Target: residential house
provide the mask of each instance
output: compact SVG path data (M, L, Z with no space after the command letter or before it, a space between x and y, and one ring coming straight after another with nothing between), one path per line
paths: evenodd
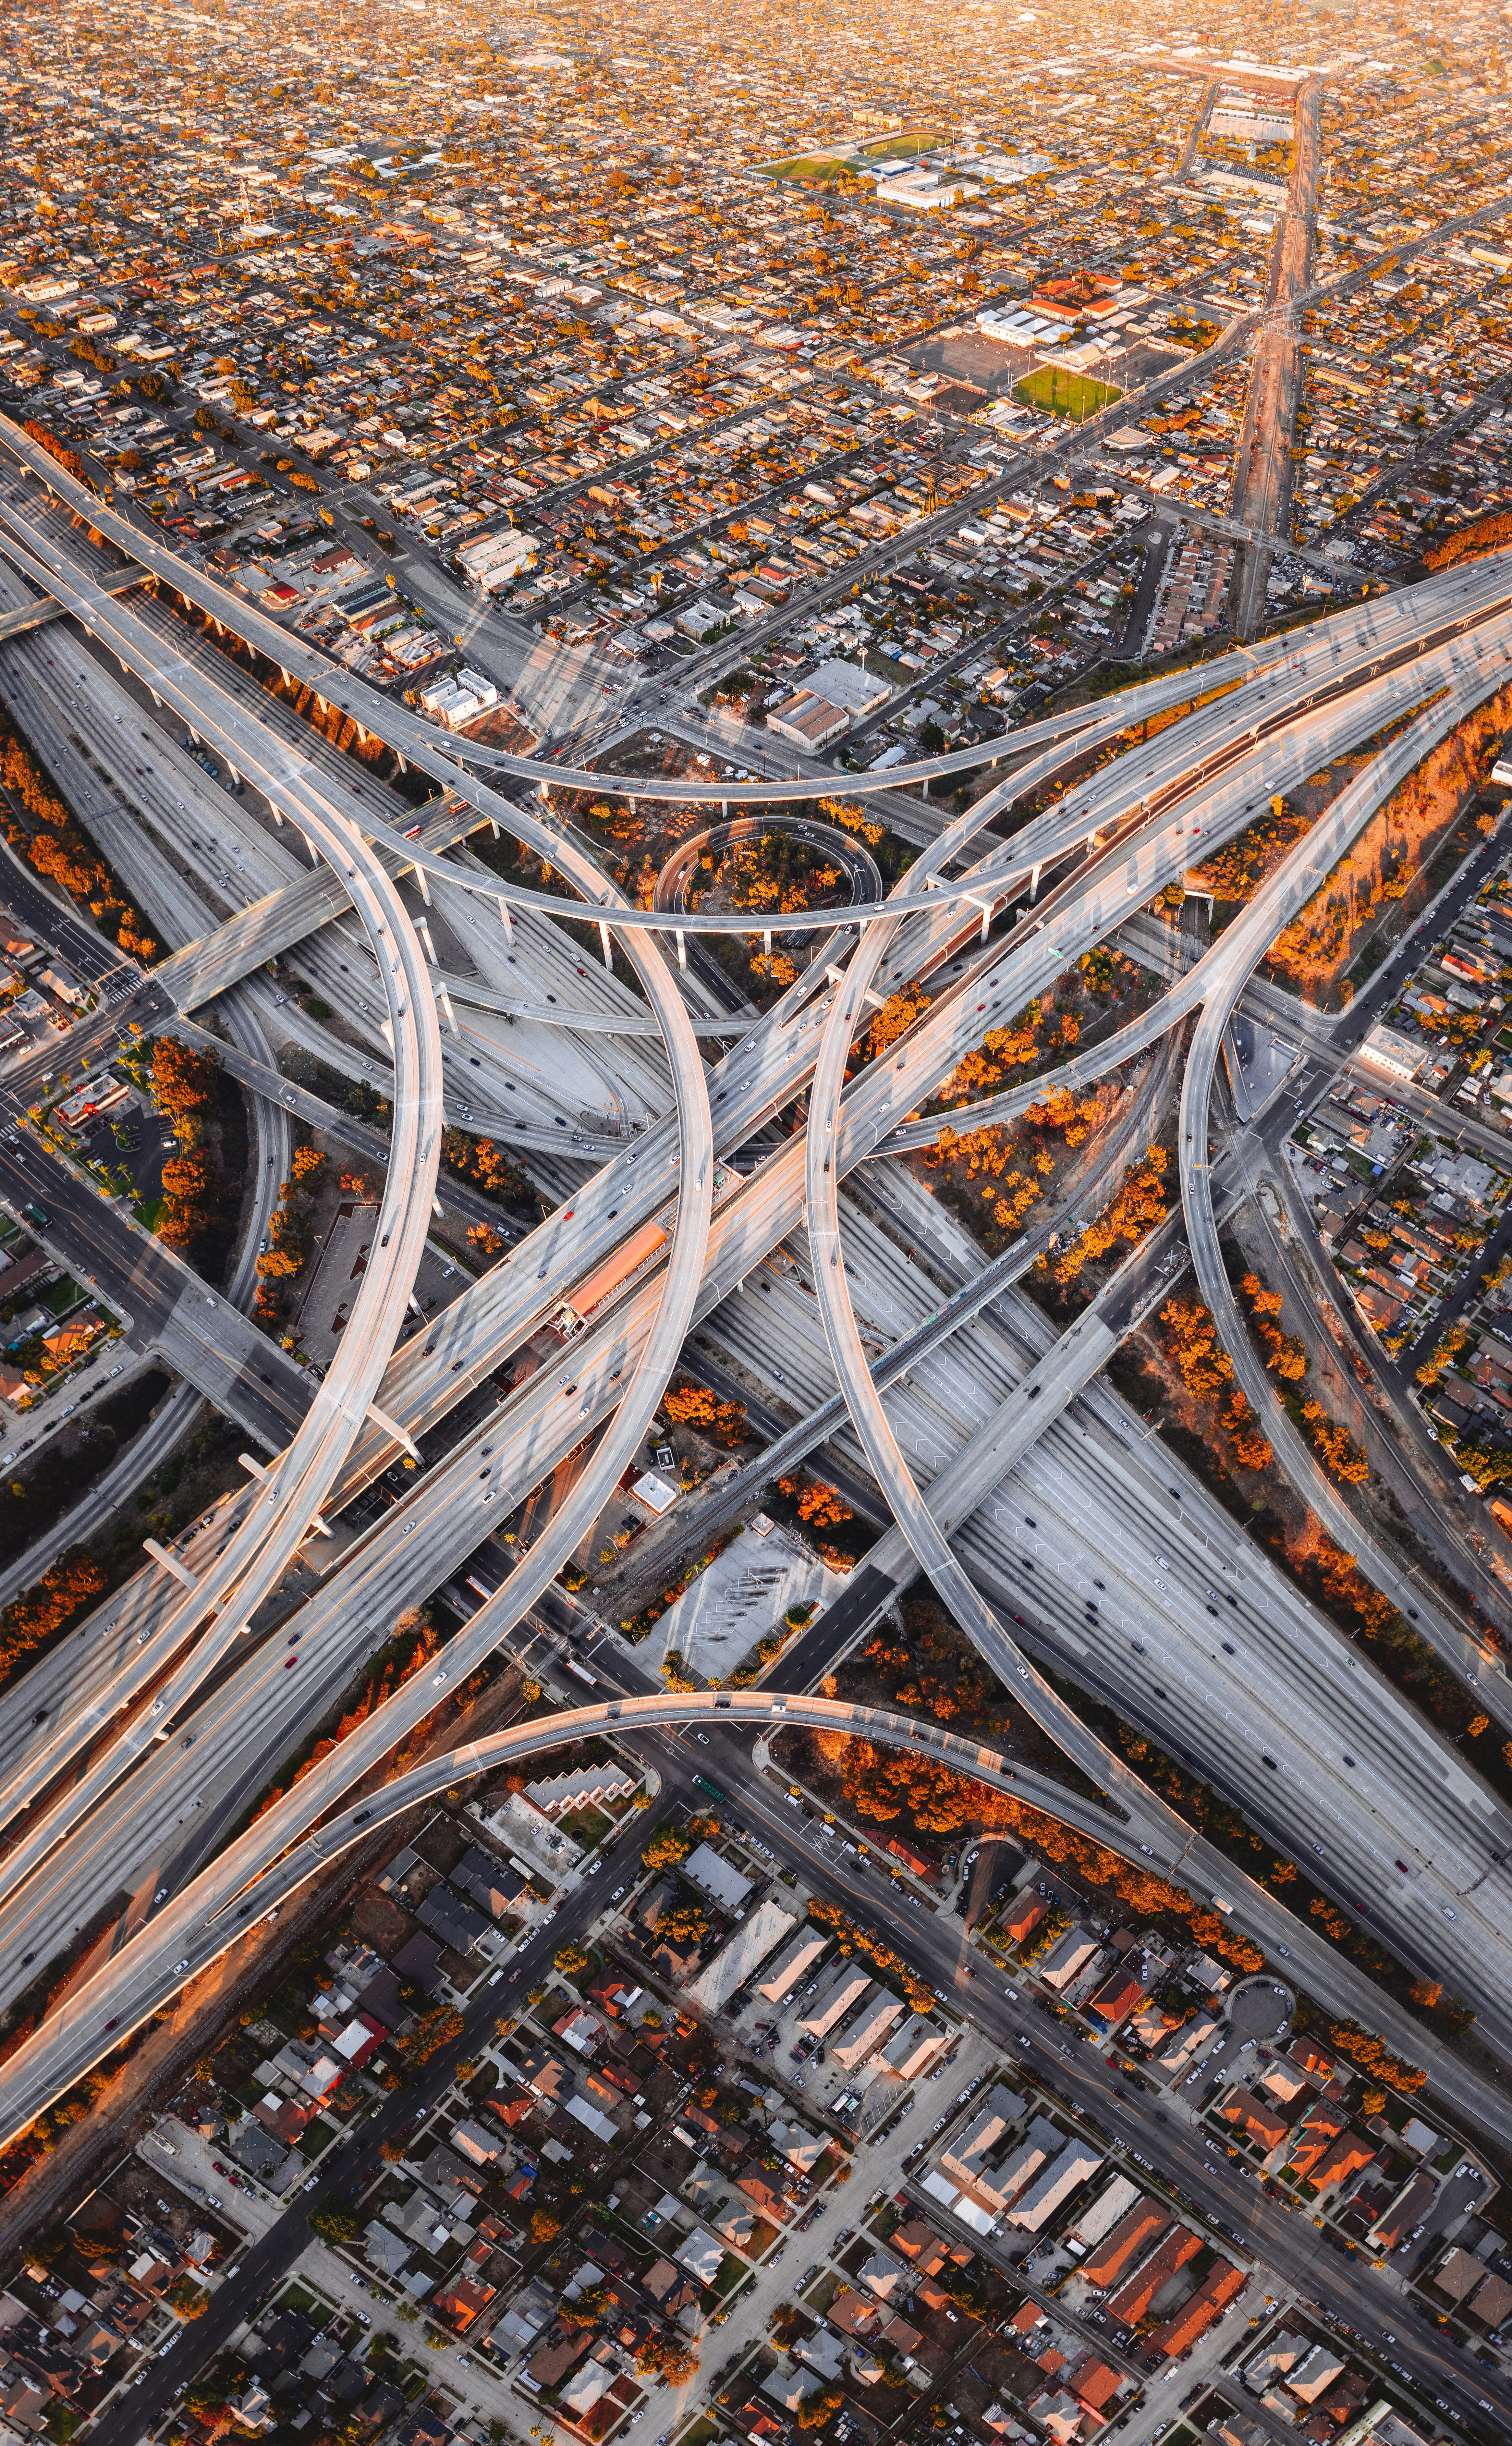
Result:
M1226 2094L1217 2110L1220 2118L1229 2122L1246 2138L1256 2141L1267 2154L1280 2147L1287 2140L1289 2126L1274 2109L1239 2083Z

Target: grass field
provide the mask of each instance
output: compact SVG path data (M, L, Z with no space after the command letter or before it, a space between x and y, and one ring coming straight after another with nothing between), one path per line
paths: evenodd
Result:
M940 131L935 127L923 126L916 128L906 128L858 148L857 158L867 160L909 159L933 148L942 141Z
M838 185L851 173L847 157L816 155L798 157L764 165L759 175L773 179L787 179L808 184Z
M1120 388L1068 369L1044 365L1014 386L1013 397L1020 403L1081 421L1122 396Z
M867 161L912 160L942 141L937 130L923 127L902 129L868 143L829 152L822 151L762 164L759 175L814 184L834 184L857 175L857 165Z

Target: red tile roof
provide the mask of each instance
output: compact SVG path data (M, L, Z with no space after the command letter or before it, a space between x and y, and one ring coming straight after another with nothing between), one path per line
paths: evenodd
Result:
M1246 2281L1243 2272L1220 2258L1185 2304L1146 2340L1149 2351L1173 2359L1191 2346L1221 2314L1231 2301L1241 2291Z
M1082 2264L1084 2276L1091 2286L1106 2288L1113 2283L1140 2250L1149 2247L1169 2221L1165 2209L1143 2197Z
M1199 2236L1178 2223L1147 2257L1129 2281L1108 2305L1114 2317L1131 2326L1143 2318L1160 2287L1202 2248Z

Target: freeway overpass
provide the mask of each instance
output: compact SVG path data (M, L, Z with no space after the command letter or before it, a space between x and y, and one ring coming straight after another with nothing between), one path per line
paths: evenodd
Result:
M1331 633L1332 669L1326 656L1310 671L1303 657L1287 666L1286 684L1262 680L1237 727L1232 706L1199 735L1188 731L1177 746L1154 743L1154 753L1143 760L1152 781L1134 809L1134 823L1127 836L1092 852L1071 893L1026 917L1006 945L979 956L968 970L970 981L903 1042L896 1070L875 1063L891 1094L885 1103L870 1072L857 1085L871 1090L870 1108L865 1094L830 1107L834 1171L821 1152L819 1132L810 1129L807 1196L810 1214L825 1212L814 1191L815 1169L822 1161L830 1180L829 1210L834 1210L834 1183L842 1160L856 1161L870 1121L879 1118L888 1125L917 1098L922 1079L976 1040L989 1009L1017 1007L1036 977L1052 975L1074 953L1077 940L1094 941L1134 894L1136 905L1157 888L1168 865L1173 874L1195 854L1184 843L1185 823L1171 821L1178 810L1198 815L1193 833L1205 847L1247 821L1248 804L1233 770L1246 749L1253 754L1262 729L1277 728L1270 753L1274 762L1295 755L1304 770L1331 736L1358 736L1362 724L1377 724L1393 706L1408 706L1442 673L1476 657L1479 623L1498 610L1496 574L1455 585L1417 607L1418 631L1400 622L1376 627L1356 617L1352 648L1340 631ZM816 1055L833 1067L837 1049L848 1050L851 1036L865 1020L859 997L860 974L854 970L833 996L822 1036L809 1032L817 1012L803 1012L798 996L783 1025L752 1032L755 1047L731 1058L726 1067L730 1082L713 1099L716 1106L729 1099L754 1105L812 1071ZM904 961L912 946L907 922L922 919L924 931L950 924L959 935L959 897L954 886L956 911L941 919L938 904L909 894L856 921L879 929L867 948L869 970L879 986L910 972ZM780 1184L771 1178L747 1205L738 1194L730 1208L744 1235L738 1243L729 1229L722 1229L719 1241L726 1251L748 1262L751 1226L765 1207L765 1222L757 1222L758 1236L780 1219L783 1196L771 1195ZM973 897L983 903L984 935L994 906L1024 870L1022 848L1015 844L1019 863L997 852L973 880ZM595 869L585 868L581 886L595 895L589 906L620 935L633 960L643 913L607 905L597 896L602 884ZM555 1253L569 1281L580 1277L583 1262L582 1235L564 1236L560 1226L543 1235L545 1264L536 1279L543 1281ZM456 883L458 871L425 849L417 854L396 838L385 845L433 879ZM1069 821L1081 824L1095 804L1096 793L1089 785L1065 813L1057 811L1062 850L1073 837L1063 828ZM591 1390L602 1416L619 1408L615 1371L601 1368ZM1125 799L1136 778L1126 759L1110 785L1104 782L1104 802ZM124 626L113 626L96 600L78 597L99 633L123 638ZM685 1263L677 1285L690 1304L720 1289L718 1274L706 1286L687 1287ZM205 666L196 663L192 702L197 719L203 719ZM217 722L232 724L239 718L228 691L217 690ZM599 1195L601 1229L617 1220L621 1238L628 1219L619 1206L605 1209ZM525 830L531 820L493 800L513 830ZM544 837L558 863L562 847L557 835L537 826L536 838ZM466 1359L446 1361L448 1374L467 1374L477 1362ZM893 932L901 925L893 972L884 968ZM538 1467L544 1454L538 1436L526 1465ZM1210 756L1193 755L1200 736L1213 738ZM571 1413L557 1400L562 1432L568 1431ZM739 1113L728 1111L722 1118L727 1130L738 1126ZM595 1409L592 1402L577 1413L576 1431ZM480 790L472 802L488 814L490 803ZM798 1179L790 1164L784 1176L787 1195ZM482 1627L492 1637L500 1632L497 1619ZM711 1112L711 1132L717 1136L722 1120ZM520 1590L511 1588L509 1603L519 1603ZM645 1308L637 1333L648 1331ZM1094 814L1091 828L1094 843L1100 827ZM782 1158L766 1170L783 1173ZM393 1739L393 1720L383 1729ZM641 1341L642 1364L650 1343ZM619 1346L630 1347L620 1330ZM539 1315L539 1306L522 1314Z
M332 1818L323 1816L342 1782L319 1766L154 1917L99 1973L71 1990L39 2031L0 2068L0 2144L9 2139L157 2010L182 1983L216 1961L247 1929L369 1836L372 1828L444 1790L571 1740L687 1722L835 1729L936 1760L1033 1808L1052 1799L1054 1814L1122 1855L1175 1872L1200 1895L1217 1891L1238 1925L1276 1950L1283 1931L1294 1938L1295 1971L1321 2000L1343 2011L1352 1982L1331 1948L1183 1825L1176 1853L1138 1844L1117 1808L1080 1799L936 1725L822 1697L755 1690L606 1697L568 1711L521 1722L409 1769ZM1500 2094L1450 2063L1434 2066L1437 2078L1451 2079L1487 2130L1500 2130ZM1390 2008L1376 2019L1389 2043L1418 2055L1441 2053L1407 2017ZM311 1833L301 1832L312 1816L323 1819Z

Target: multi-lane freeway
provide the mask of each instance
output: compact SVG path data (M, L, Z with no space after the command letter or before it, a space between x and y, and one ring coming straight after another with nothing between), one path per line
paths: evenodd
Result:
M1317 1881L1369 1917L1389 1846L1408 1853L1397 1947L1445 1966L1495 2041L1512 2047L1512 1960L1490 1877L1512 1842L1500 1804L1176 1466L1139 1447L1098 1370L1179 1256L1173 1230L1058 1345L1005 1273L977 1295L973 1246L888 1154L969 1050L1311 769L1408 717L1414 752L1455 715L1498 687L1512 631L1512 577L1495 558L1207 666L1205 697L1150 741L1131 738L1147 714L1190 705L1190 680L1162 680L1018 733L1012 772L938 835L890 898L782 921L830 937L824 957L759 1022L713 1026L731 1047L708 1074L674 960L679 934L750 929L747 917L629 905L549 809L504 795L501 781L643 796L646 784L453 743L74 487L23 435L4 429L17 473L0 494L0 544L22 584L74 616L12 638L32 724L79 766L80 810L177 950L156 975L159 1013L240 997L242 1076L270 1090L279 1036L379 1080L396 1113L378 1247L334 1366L304 1414L269 1432L274 1474L194 1533L172 1582L143 1574L49 1666L64 1699L40 1726L18 1695L0 1703L0 1759L11 1829L0 1986L16 1993L41 1935L150 1880L162 1905L4 2068L0 2124L12 2131L236 1932L226 1910L258 1912L329 1855L344 1796L538 1603L636 1451L690 1328L702 1319L874 1483L899 1528L873 1566L884 1590L923 1566L1017 1700L1116 1803L1102 1839L1204 1880L1235 1879L1080 1718L1040 1665L1064 1669L1224 1783L1276 1839L1318 1855ZM566 1500L444 1655L235 1844L224 1839L259 1786L392 1625L585 1441L592 1454ZM558 1158L557 1210L435 1322L395 1347L429 1211L443 1114ZM1210 1049L1263 947L1412 757L1387 749L1251 913L1105 1061L1126 1061L1201 1005L1182 1115L1205 1143ZM443 788L422 825L176 612L177 595L301 679ZM1490 2095L1258 1887L1234 1900L1261 1941L1306 1966L1309 1984L1420 2055L1466 2115L1490 2116ZM339 1507L425 1437L427 1461L399 1501L344 1549L294 1614L290 1644L242 1632L280 1590L318 1511ZM598 959L563 933L561 899L501 881L461 845L482 823L505 830L558 868L601 938ZM589 1281L581 1331L506 1395L489 1381ZM146 709L152 699L257 795L207 809L198 769ZM1059 768L1118 741L1123 750L1005 839L989 828ZM658 784L656 793L738 811L803 798L804 777L789 782ZM856 1066L879 1004L927 977L930 1003L881 1056ZM290 953L345 1025L334 1038L254 971ZM854 795L929 782L992 761L989 747L837 786ZM803 1674L828 1671L864 1609L804 1639ZM1185 1232L1212 1246L1206 1172L1182 1165ZM112 545L174 592L122 595ZM1454 1620L1420 1597L1414 1609L1442 1652L1459 1653ZM822 1703L742 1697L731 1722ZM946 1315L914 1251L962 1290ZM1392 1585L1393 1559L1358 1543L1362 1567ZM773 1127L806 1095L806 1130ZM69 520L85 504L104 548Z

